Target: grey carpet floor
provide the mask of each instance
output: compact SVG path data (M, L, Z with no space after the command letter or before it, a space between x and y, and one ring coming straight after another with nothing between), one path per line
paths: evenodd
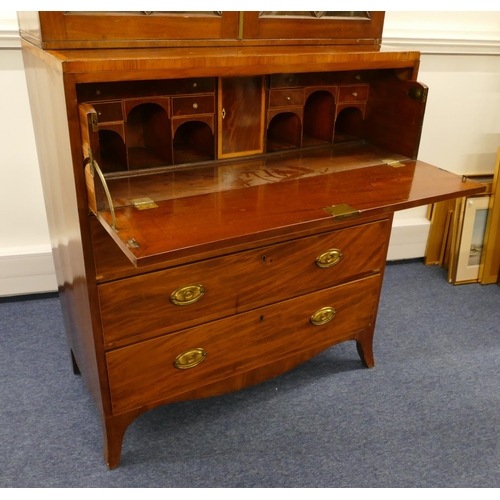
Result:
M352 341L333 347L290 372L255 387L219 397L179 403L152 410L134 421L125 435L121 466L110 472L102 459L102 439L99 418L80 377L72 375L64 338L60 307L57 297L0 302L0 487L115 487L210 488L215 487L428 488L499 488L500 480L500 286L448 285L443 269L412 261L387 266L374 343L376 367L363 369Z

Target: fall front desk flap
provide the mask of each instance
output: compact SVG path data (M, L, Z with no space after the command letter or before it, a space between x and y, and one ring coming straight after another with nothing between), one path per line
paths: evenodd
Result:
M135 266L139 267L179 256L247 243L309 229L335 229L335 224L350 218L358 220L449 199L481 193L485 186L423 162L388 152L373 146L362 143L313 150L271 155L265 158L237 160L201 165L114 174L90 173L91 167L87 166L89 194L93 200L91 208L111 236Z

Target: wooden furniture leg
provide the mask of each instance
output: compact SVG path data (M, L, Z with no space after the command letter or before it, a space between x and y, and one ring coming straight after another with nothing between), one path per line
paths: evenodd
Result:
M375 365L374 361L373 348L373 329L368 330L356 337L356 345L358 353L362 362L367 368L371 368Z
M104 458L105 461L109 469L114 469L119 465L120 461L123 441L125 433L128 427L138 416L145 411L141 408L136 410L119 415L106 417L103 417Z

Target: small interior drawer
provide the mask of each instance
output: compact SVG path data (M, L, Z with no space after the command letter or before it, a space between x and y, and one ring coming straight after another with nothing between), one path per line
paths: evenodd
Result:
M292 73L290 74L274 74L270 75L269 80L269 88L278 88L297 87L299 84L299 74Z
M270 90L269 95L269 107L279 107L292 106L303 105L304 101L304 89L288 89L286 90Z
M106 102L92 103L92 105L96 111L98 118L98 123L106 123L110 122L123 121L122 101L115 101L113 102Z
M214 92L215 90L215 78L189 78L191 79L168 80L164 81L168 85L164 86L168 93L172 95L187 94L194 94L192 93L200 94Z
M214 95L205 96L195 95L197 96L181 97L172 97L172 110L173 116L181 116L197 114L210 114L214 113L215 106L214 101Z
M368 97L369 85L353 85L345 86L343 85L339 87L339 102L351 102L366 101Z
M374 323L380 289L381 275L370 277L223 319L169 335L113 350L106 354L110 389L113 412L158 401L274 362L288 355L318 346L328 346L340 341L347 340Z
M298 295L322 289L352 279L378 272L384 266L387 242L390 226L388 219L378 222L366 224L217 258L99 285L98 289L104 340L108 348L113 348L127 343L171 332L291 298ZM181 296L186 304L174 304L172 294Z

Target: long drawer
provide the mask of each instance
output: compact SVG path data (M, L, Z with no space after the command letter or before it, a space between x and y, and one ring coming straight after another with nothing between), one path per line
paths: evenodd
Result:
M340 341L352 338L355 334L373 326L380 292L381 274L373 276L265 307L168 335L111 351L106 356L113 412L129 409L156 402L266 365L316 346L328 346Z
M148 338L217 319L321 289L378 271L384 265L387 240L390 228L387 220L350 228L222 257L104 284L98 287L104 340L107 347L116 347L125 339L141 336L135 340ZM322 267L317 262L318 257L324 261Z

